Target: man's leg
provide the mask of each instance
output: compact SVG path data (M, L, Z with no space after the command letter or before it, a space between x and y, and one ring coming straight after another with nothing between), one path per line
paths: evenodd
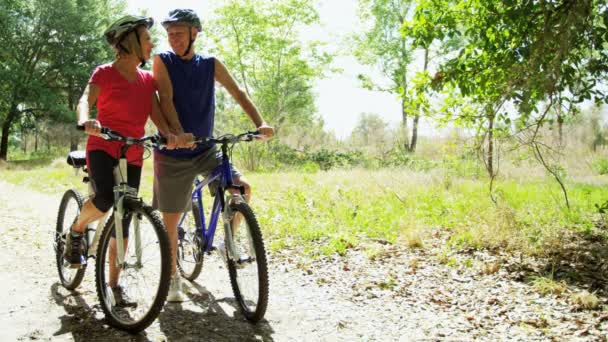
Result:
M177 226L181 217L182 213L174 213L162 212L163 221L167 230L168 235L170 243L171 253L171 272L172 276L176 274L177 269L176 266L178 234L177 231Z
M246 202L249 202L251 197L251 187L249 183L245 177L241 175L234 176L234 185L240 185L244 187L245 193L244 197ZM242 222L243 218L241 214L237 212L233 217L232 222L233 234L238 234L238 228ZM236 190L231 190L231 193L240 195L240 193Z
M155 175L153 187L153 207L160 211L166 228L170 244L171 266L171 271L172 275L169 292L167 299L168 302L181 302L189 299L182 293L180 276L177 270L177 257L178 235L177 226L181 217L182 213L188 209L191 198L191 192L196 173L194 169L192 160L188 159L178 159L163 155L159 152L155 152L154 157L154 171Z

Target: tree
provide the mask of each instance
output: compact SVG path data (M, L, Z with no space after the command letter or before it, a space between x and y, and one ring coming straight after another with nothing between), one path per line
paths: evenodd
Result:
M392 148L392 133L389 129L389 126L378 114L372 113L361 113L359 120L351 135L350 140L352 145L356 146L369 153L380 158L380 160L384 160L386 155Z
M7 159L9 135L14 124L20 121L21 116L30 115L39 118L43 116L52 120L66 121L75 108L76 100L80 95L94 66L109 59L109 50L101 37L102 31L123 7L113 1L103 0L58 0L42 1L0 0L0 28L3 33L0 37L0 44L3 48L0 69L0 81L4 95L0 101L0 119L2 123L2 137L0 141L0 159Z
M405 149L411 152L415 151L417 136L419 113L409 108L411 94L408 90L408 67L412 62L413 47L410 38L401 34L401 29L407 17L413 6L412 1L400 0L359 0L359 16L364 23L369 23L370 27L361 34L353 37L354 55L361 63L379 67L383 75L389 79L391 83L387 86L380 85L372 80L368 75L358 75L364 87L368 89L388 92L401 97L402 124L405 135L404 144ZM408 136L408 116L413 118L411 140ZM425 61L425 71L428 64L428 49Z
M245 1L230 1L216 11L217 18L212 20L206 27L211 27L210 34L215 44L214 51L225 64L245 90L265 117L279 131L289 125L311 124L314 120L315 106L312 89L314 81L324 75L332 58L329 54L320 52L319 43L315 41L304 44L298 37L299 30L318 21L318 14L309 1L299 0L266 1L262 0L247 0Z
M231 1L216 10L216 16L206 27L211 27L209 34L213 42L211 50L222 61L251 98L267 121L274 126L277 134L286 135L292 130L303 130L314 127L316 110L313 89L314 82L325 75L333 56L320 51L322 43L315 41L304 43L299 37L299 31L318 21L318 15L312 4L305 0L283 0L279 1L257 0ZM217 98L220 126L234 125L231 129L250 129L250 124L235 103L219 93ZM246 157L248 167L255 168L259 163L259 158L279 142L274 141L269 144L247 144L240 147Z
M487 141L486 164L490 176L495 173L493 162L495 152L493 144L496 134L508 133L513 127L516 132L532 128L529 143L536 152L539 146L537 140L539 129L545 123L563 119L564 114L573 113L574 105L585 100L608 101L606 88L601 86L608 71L608 52L604 47L608 39L608 10L603 2L590 0L570 1L481 1L419 0L417 5L413 21L404 32L406 36L413 38L417 45L424 46L432 41L460 36L463 45L458 54L440 65L440 70L434 77L435 86L450 92L444 111L448 117L458 117L459 122L476 126ZM565 106L567 112L552 109L557 106ZM508 111L508 106L513 106L516 111Z

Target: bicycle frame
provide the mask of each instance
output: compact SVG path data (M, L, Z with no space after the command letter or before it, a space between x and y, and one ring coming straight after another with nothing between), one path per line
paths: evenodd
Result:
M202 252L210 252L213 247L213 240L217 226L217 223L221 212L222 212L226 241L228 252L228 257L234 260L238 259L236 255L234 245L232 239L232 231L230 228L231 211L226 203L230 198L224 198L224 192L231 188L240 190L242 195L235 195L242 198L243 191L242 187L234 185L229 158L223 145L222 148L223 155L221 164L214 168L210 174L203 180L195 179L195 187L192 193L192 201L197 203L200 220L200 226L196 227L197 233L203 240ZM205 186L209 186L214 180L219 182L212 207L208 226L206 223L202 199L202 190ZM182 226L186 214L184 214L180 220L178 226Z
M119 160L118 164L114 169L114 176L116 185L114 188L115 204L113 209L105 213L98 221L95 229L87 227L85 231L88 244L88 248L87 257L94 257L96 254L101 234L109 216L114 211L117 248L117 255L116 260L117 266L123 268L127 266L125 262L124 242L123 233L123 219L125 214L124 205L125 197L137 197L137 190L128 186L125 177L127 174L127 160L123 155ZM132 217L133 227L133 234L137 258L136 265L141 264L141 239L139 221L139 216ZM89 197L94 196L93 184L89 181ZM96 231L91 240L90 231Z

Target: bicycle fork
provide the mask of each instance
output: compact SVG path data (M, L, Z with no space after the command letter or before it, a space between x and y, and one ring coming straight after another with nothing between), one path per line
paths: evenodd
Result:
M118 185L114 187L114 198L115 206L114 211L115 223L116 247L117 251L116 260L117 267L123 269L128 267L125 259L124 240L123 233L126 228L123 224L126 215L125 204L125 199L137 199L137 189L130 187L126 182L124 177L127 173L127 162L125 158L120 158L119 163L118 172L115 176ZM136 261L135 265L137 266L141 265L141 259L142 255L141 248L140 221L139 215L132 215L133 228L131 236L133 237L135 246Z

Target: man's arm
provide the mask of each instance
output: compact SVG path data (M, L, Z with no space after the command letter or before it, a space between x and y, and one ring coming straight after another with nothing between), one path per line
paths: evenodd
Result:
M166 67L161 59L158 55L155 55L153 65L153 75L160 99L160 105L161 115L163 115L165 119L169 129L173 134L178 135L183 133L183 129L179 121L179 118L173 103L173 90L171 80L169 77Z
M216 58L215 61L215 71L214 76L216 81L226 88L226 89L246 113L255 125L260 134L267 136L269 138L274 135L274 129L267 124L245 91L239 87L222 62Z

